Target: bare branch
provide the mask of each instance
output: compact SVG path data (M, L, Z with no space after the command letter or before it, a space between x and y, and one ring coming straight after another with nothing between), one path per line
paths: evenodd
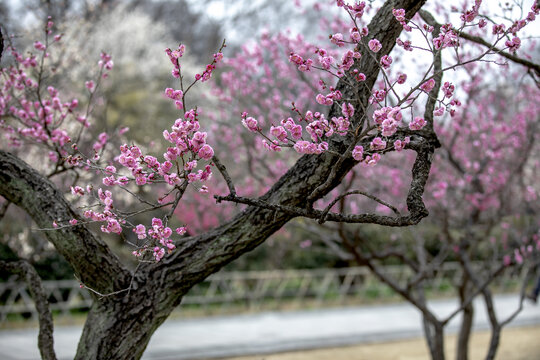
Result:
M38 341L38 345L42 359L49 360L56 360L56 355L54 350L53 329L54 325L47 298L41 279L32 265L27 261L23 260L8 262L0 260L0 269L6 270L14 274L16 274L24 278L34 300L38 316L39 326Z
M222 175L227 184L229 191L232 196L236 196L236 192L234 184L230 176L227 171L226 167L219 160L215 154L212 159L212 160Z

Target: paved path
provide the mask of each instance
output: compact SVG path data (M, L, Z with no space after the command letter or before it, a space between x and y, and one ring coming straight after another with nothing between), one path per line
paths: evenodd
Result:
M201 359L251 354L272 353L283 351L347 345L403 339L421 336L420 313L407 303L399 304L312 310L277 313L269 312L251 315L226 316L198 319L172 320L165 322L154 335L142 359L168 360ZM7 360L38 359L37 330L19 330L15 331L0 331L0 359ZM60 327L55 329L55 347L59 359L72 359L82 329L77 327ZM526 302L523 310L510 326L540 325L540 306ZM496 306L499 319L503 319L517 307L518 299L516 295L505 295L496 297ZM454 310L457 302L450 300L441 300L430 303L430 308L441 317ZM476 301L475 330L488 328L484 306L481 301ZM457 319L449 324L449 331L456 330L458 323Z

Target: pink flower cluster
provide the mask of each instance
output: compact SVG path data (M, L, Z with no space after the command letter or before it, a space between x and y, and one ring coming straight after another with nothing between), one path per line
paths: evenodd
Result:
M341 62L342 63L338 65L338 69L341 71L337 73L339 74L344 74L343 72L348 70L353 66L355 59L359 59L361 56L360 52L349 50L343 55Z
M406 136L403 140L399 139L395 140L394 143L394 149L398 152L402 151L405 147L406 145L410 143L410 137Z
M359 145L358 145L353 149L352 154L353 158L357 161L361 161L363 160L363 156L364 150L363 146Z
M146 244L139 249L133 252L133 255L139 257L151 249L153 256L156 261L160 261L162 259L166 252L171 253L176 248L171 238L172 232L171 228L164 226L162 220L158 218L153 218L152 220L151 227L147 230L145 226L141 224L136 225L132 232L137 234L138 239L141 240L149 238L150 240L150 244ZM176 229L176 234L182 235L186 233L186 227L181 227Z
M171 99L174 100L176 108L179 110L183 110L183 104L182 100L184 95L182 91L183 90L175 90L171 88L166 88L165 93L166 96Z
M412 31L412 29L409 25L408 26L406 21L405 14L406 14L404 9L393 9L392 11L393 15L397 21L401 24L404 30L408 32Z
M472 22L478 15L479 8L482 2L482 0L475 0L475 4L473 6L471 10L466 10L460 17L463 22Z
M320 154L328 149L328 142L313 143L303 140L298 140L293 147L298 153L303 154Z
M374 111L373 115L373 119L376 124L380 125L381 129L381 134L386 137L393 135L401 124L402 119L401 108L399 107L385 107Z
M435 85L435 80L432 78L422 84L419 88L427 93L431 92Z
M342 33L337 33L329 36L331 42L339 47L343 47L345 45L344 38Z
M181 66L179 62L179 57L180 59L183 55L185 51L185 45L181 44L180 44L178 48L174 51L169 48L168 47L165 51L173 65L172 76L176 78L180 78L181 70Z
M331 87L330 89L330 93L326 95L320 94L319 93L316 97L317 104L318 103L322 105L326 105L329 106L333 104L334 100L340 100L342 96L341 92L338 90L336 90Z
M313 59L303 59L303 57L295 53L291 53L289 57L289 61L297 65L299 70L303 72L305 72L311 70L311 67L313 63Z
M426 124L426 122L424 118L420 117L416 116L418 117L414 117L414 118L409 124L409 129L414 130L419 130L423 128Z
M258 126L258 122L255 118L247 116L247 112L242 113L242 123L245 128L252 132L258 132L262 129Z
M519 49L521 45L521 41L520 38L516 37L515 37L510 40L508 40L505 42L505 46L507 47L510 52L514 53Z
M382 48L382 46L378 39L373 39L368 42L368 46L370 50L376 53L380 51Z
M384 150L386 147L387 142L383 140L379 137L375 137L371 142L370 147L371 150L375 151L380 150Z
M108 71L112 70L114 63L113 63L111 55L108 54L104 52L103 51L100 55L101 59L98 62L101 72L103 78L107 78L108 76Z
M31 55L25 58L12 48L11 53L17 64L0 70L0 75L3 81L0 90L0 118L6 118L10 117L16 120L12 125L2 121L0 125L11 146L19 147L25 139L45 145L54 152L61 151L61 157L67 157L67 152L64 146L70 143L71 139L67 131L61 127L64 122L74 111L78 106L78 100L74 99L66 102L62 101L58 90L52 86L48 86L46 92L39 90L40 84L25 71L38 68L38 62L35 56ZM40 91L40 100L33 100L29 94L33 94ZM59 159L57 153L50 159L55 162ZM36 46L41 48L41 44Z
M450 47L454 47L459 45L459 39L457 35L453 29L451 24L446 24L441 27L439 36L433 40L433 42L435 49L438 49Z
M411 41L409 40L402 41L401 39L397 38L396 40L396 44L404 49L404 50L408 51L412 51L413 49Z
M97 221L101 222L106 221L106 225L101 225L101 231L105 233L113 233L120 234L122 231L122 226L125 222L124 220L118 219L117 215L113 212L113 204L112 193L109 191L103 191L100 187L98 190L98 198L104 207L103 212L99 212L91 210L88 210L83 213L84 217L89 219L93 221ZM79 195L82 189L73 189L72 192L75 191ZM87 189L89 193L91 189Z
M219 53L214 54L214 59L211 64L206 65L206 67L202 74L197 74L195 75L195 79L196 81L200 80L203 82L208 81L211 77L213 72L216 68L217 63L218 63L223 59L223 55L221 52L217 52Z
M318 60L323 69L328 70L330 70L332 65L335 61L334 57L330 55L328 51L324 49L320 48L316 50L316 54L318 54Z

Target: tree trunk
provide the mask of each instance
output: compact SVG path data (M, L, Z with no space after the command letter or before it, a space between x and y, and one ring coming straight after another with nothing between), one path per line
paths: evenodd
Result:
M468 356L469 344L472 328L474 316L474 307L472 301L463 308L462 316L462 320L457 340L456 359L459 360L468 360ZM461 306L467 300L468 296L469 283L468 276L464 272L462 279L462 283L459 289L460 304Z
M156 308L155 293L151 293L144 289L144 291L134 291L124 298L117 299L105 298L96 300L89 311L82 335L79 342L75 359L79 360L94 359L112 359L125 360L140 359L153 333L166 319L174 307L162 308L160 313Z
M431 321L424 316L423 318L424 332L425 337L432 360L445 360L444 345L444 330L443 326L439 323L435 323Z
M458 360L468 360L468 354L470 337L472 332L472 327L474 315L474 308L472 302L463 308L462 316L463 316L459 332L457 341L456 358Z
M486 360L494 360L497 352L500 340L500 336L502 328L498 325L492 328L492 329L489 347L487 357L486 355Z

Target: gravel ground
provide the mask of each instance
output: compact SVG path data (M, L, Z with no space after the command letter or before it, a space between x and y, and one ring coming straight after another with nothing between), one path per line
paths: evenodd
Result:
M413 340L399 341L374 344L364 344L356 346L333 348L268 355L252 356L230 358L226 360L374 360L425 360L429 359L427 348L422 338ZM540 360L540 327L533 327L511 328L503 330L496 360ZM489 341L489 332L478 332L473 335L470 352L470 359L484 359L486 354ZM447 359L455 359L455 336L447 336L445 339Z

